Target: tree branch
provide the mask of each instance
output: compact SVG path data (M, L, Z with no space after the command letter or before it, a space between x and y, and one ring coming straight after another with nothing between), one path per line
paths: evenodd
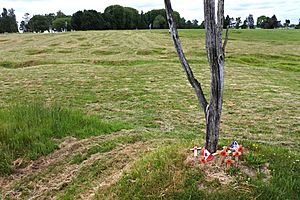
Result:
M218 0L218 4L217 17L218 22L217 25L217 37L218 49L223 50L222 47L222 35L223 31L224 17L224 0ZM224 52L218 52L218 54L222 54Z
M208 104L203 92L200 82L194 77L193 72L189 65L187 60L184 54L181 44L178 34L175 21L174 22L173 12L170 0L164 0L168 22L170 28L171 34L175 47L177 53L183 68L186 73L188 79L190 83L194 89L198 98L200 105L203 109L206 116L206 109Z
M223 27L224 19L224 0L218 0L218 17L217 15L218 21L218 36L217 40L218 39L217 43L218 43L217 49L218 55L219 72L219 76L220 80L219 81L220 85L219 92L218 106L221 112L223 100L224 80L224 66L225 54L225 50L228 40L228 27L227 27L225 39L225 40L222 46L222 42Z
M219 54L223 54L225 53L225 49L228 41L228 37L229 27L228 28L227 26L225 39L222 47L222 35L223 31L224 17L224 0L218 0L218 13L217 17L218 21L217 28L217 33L219 49L222 50L223 50L223 52L219 52Z
M223 51L225 55L225 51L229 37L229 29L227 26L226 33L226 34L223 46Z

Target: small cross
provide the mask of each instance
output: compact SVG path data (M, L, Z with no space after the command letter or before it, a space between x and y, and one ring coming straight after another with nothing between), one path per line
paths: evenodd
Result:
M190 150L194 152L194 157L197 157L198 151L199 150L203 149L200 147L194 146L196 147L194 147L191 149Z

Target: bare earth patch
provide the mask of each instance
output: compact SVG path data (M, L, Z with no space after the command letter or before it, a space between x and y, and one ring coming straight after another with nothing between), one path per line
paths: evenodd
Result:
M233 166L239 169L239 173L232 175L229 173L230 169L224 162L220 165L218 163L218 157L204 164L201 164L201 156L194 158L190 153L184 163L194 169L201 170L205 177L204 178L205 181L198 184L199 190L205 190L209 192L213 192L215 190L209 185L214 182L220 183L221 187L228 187L230 184L234 187L239 187L239 185L245 186L247 185L246 178L257 178L259 172L245 165L244 161L240 161ZM259 171L265 175L264 181L268 182L271 178L270 170L268 169L269 165L267 162Z
M188 165L193 168L197 169L201 169L205 176L205 180L207 180L207 182L211 182L217 180L223 185L226 185L230 183L234 182L235 179L226 172L226 167L223 162L222 166L218 166L215 159L204 164L201 164L201 158L200 156L195 158L191 155L189 155L186 160L184 164ZM204 187L204 183L200 183L200 184L199 188Z

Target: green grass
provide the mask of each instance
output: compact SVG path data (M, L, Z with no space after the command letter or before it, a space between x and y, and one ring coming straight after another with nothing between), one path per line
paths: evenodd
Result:
M40 181L50 189L52 185L47 182L67 172L68 167L81 165L96 155L107 155L88 166L84 166L73 179L57 191L47 191L40 197L56 197L60 199L73 199L90 190L116 170L122 170L124 163L134 165L123 178L106 188L101 188L96 192L98 199L202 199L299 199L299 168L300 126L299 122L300 110L300 43L299 30L230 30L229 41L226 51L224 100L220 136L220 145L227 145L233 140L242 141L251 152L244 158L244 164L258 171L265 163L269 163L272 174L270 182L264 182L263 174L259 174L257 178L248 180L248 177L240 176L240 168L231 168L227 173L239 175L241 187L234 188L221 186L218 181L207 183L210 189L214 187L219 189L212 193L198 189L199 182L205 182L203 174L184 165L187 149L194 145L202 145L204 140L205 121L194 94L179 63L170 37L167 30L154 30L152 31L94 31L53 34L12 34L0 35L1 46L0 55L0 174L7 175L14 173L12 162L19 158L26 158L21 168L27 166L29 161L51 153L56 150L65 137L72 136L81 139L104 134L111 134L122 129L131 129L136 135L127 135L126 130L123 136L96 142L83 151L68 155L63 162L56 163L13 184L11 189L16 193L24 191L22 198L29 198ZM185 53L197 77L202 83L205 95L209 96L210 76L205 49L205 34L203 30L179 30ZM132 152L124 155L110 155L121 146L128 147L138 144L147 150L147 142L154 140L154 144L171 138L173 142L151 149L142 156ZM253 147L252 143L258 144L259 148ZM141 158L134 162L133 157Z
M266 145L259 145L258 149L254 148L250 142L245 142L247 149L251 149L254 154L265 157L263 163L269 162L272 176L272 179L269 183L264 181L265 176L249 177L246 175L238 176L240 179L231 184L224 187L216 180L210 183L204 178L202 169L189 167L183 163L186 158L186 154L182 149L187 149L189 145L182 143L161 148L153 153L148 155L135 164L132 170L128 173L113 187L108 190L99 192L97 198L101 199L112 193L115 195L113 199L155 199L159 198L166 199L298 199L300 196L299 192L300 186L299 178L300 176L300 168L299 161L295 161L299 158L299 152L288 152L283 148ZM253 159L253 154L244 158L247 163L256 170L260 169L258 158ZM210 187L210 192L203 190L199 190L198 185L204 183ZM240 172L239 168L232 167L228 173L237 174ZM236 187L238 183L241 187Z
M155 136L155 134L151 135L153 136L149 135L145 134L146 135L130 136L126 136L120 137L104 142L99 143L90 148L87 152L74 155L74 156L70 162L72 164L78 164L85 160L87 160L90 156L95 154L98 153L103 153L108 152L112 150L118 146L118 144L123 144L134 143L138 141L145 141Z
M78 138L85 138L96 135L108 134L123 129L130 128L129 124L119 123L110 123L104 122L95 116L86 116L78 111L72 111L56 106L47 107L40 104L33 104L29 105L16 105L0 110L0 136L1 146L0 153L1 157L0 162L0 174L5 174L11 172L11 162L17 158L36 159L42 155L46 155L48 154L57 148L58 141L54 139L61 139L67 136L72 136Z

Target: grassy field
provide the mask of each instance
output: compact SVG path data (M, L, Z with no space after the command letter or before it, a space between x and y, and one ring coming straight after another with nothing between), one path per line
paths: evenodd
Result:
M186 160L193 145L203 145L205 125L202 111L180 65L167 30L150 31L103 31L75 32L55 34L14 34L0 35L0 187L0 197L11 199L145 199L300 199L300 192L300 108L300 32L296 30L230 30L230 38L226 52L224 108L222 115L220 138L220 145L227 145L233 140L237 140L245 145L247 150L241 166L228 169L220 169L231 182L225 185L219 178L211 179L204 170L187 165ZM205 94L209 95L210 74L205 51L204 30L181 30L180 35L187 57L197 76L203 85ZM242 166L248 166L247 171L243 170ZM266 167L268 173L263 172Z

